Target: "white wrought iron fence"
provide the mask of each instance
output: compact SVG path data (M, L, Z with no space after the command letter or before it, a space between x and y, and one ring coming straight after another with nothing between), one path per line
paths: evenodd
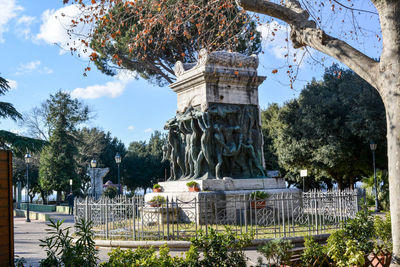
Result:
M314 191L298 194L274 194L265 199L254 199L247 195L241 195L227 201L220 199L217 195L207 194L189 201L184 201L177 199L170 199L157 203L146 203L143 196L126 197L120 196L113 199L105 198L96 199L88 198L75 200L75 220L83 219L92 221L94 225L94 232L96 236L107 239L144 240L186 240L196 235L199 230L207 232L210 226L218 231L225 231L227 227L239 234L252 231L256 238L273 238L299 236L328 233L341 227L341 222L353 217L359 211L361 203L365 201L365 192L360 190L346 190L342 191Z

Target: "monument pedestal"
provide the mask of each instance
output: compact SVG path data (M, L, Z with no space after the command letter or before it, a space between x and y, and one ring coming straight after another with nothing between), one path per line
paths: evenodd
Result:
M177 216L186 222L196 222L199 224L205 224L218 223L219 218L224 218L224 225L227 221L234 224L238 223L246 217L251 216L251 209L257 210L258 208L251 207L251 203L250 194L255 191L262 191L268 193L270 199L274 199L277 196L290 195L291 198L299 199L301 195L301 189L286 188L286 184L283 178L266 178L244 179L234 179L225 177L225 179L195 180L201 190L198 192L189 192L189 188L185 184L190 181L176 181L160 182L163 191L158 193L149 193L145 195L145 201L148 202L155 196L163 196L171 207L178 207L177 212L181 215ZM276 206L280 203L276 200L268 202L264 209L280 213L280 208Z

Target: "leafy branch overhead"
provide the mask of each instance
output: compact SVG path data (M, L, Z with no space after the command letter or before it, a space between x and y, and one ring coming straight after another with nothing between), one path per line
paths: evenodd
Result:
M252 18L237 6L234 0L206 1L155 0L143 1L134 1L111 0L107 1L92 1L86 4L82 1L74 1L80 3L82 10L81 18L72 20L71 34L76 34L73 29L79 24L96 23L90 36L81 40L84 45L94 50L90 58L103 73L113 76L119 68L127 69L135 72L143 78L159 85L165 85L171 83L176 79L172 66L179 60L185 63L194 62L199 50L205 48L210 51L226 49L236 51L250 55L259 53L261 49L261 35L256 29L256 23Z

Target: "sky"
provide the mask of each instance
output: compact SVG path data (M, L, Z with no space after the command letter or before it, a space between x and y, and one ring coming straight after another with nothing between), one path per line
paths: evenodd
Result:
M166 121L174 116L176 111L176 94L168 87L158 87L150 84L142 79L134 79L130 73L123 72L114 77L107 76L99 71L93 65L86 78L82 75L89 62L88 57L72 55L65 49L67 43L73 43L66 33L66 23L59 14L63 13L72 14L76 12L75 6L64 6L61 0L0 0L0 76L8 80L12 89L5 96L1 96L0 101L11 102L19 112L24 113L39 105L59 90L70 92L72 96L81 100L91 108L95 116L86 126L99 128L122 140L127 146L131 141L148 140L153 130L162 130ZM265 108L272 103L282 103L297 96L306 83L314 77L320 80L324 68L315 63L305 63L300 67L298 79L291 90L285 69L279 67L286 65L288 59L284 56L288 50L281 47L288 33L287 28L277 22L260 26L264 38L263 53L259 55L260 63L259 74L268 77L259 88L260 107ZM11 120L1 120L0 129L12 131L23 135L26 129ZM272 40L266 34L276 27L280 28ZM304 52L291 49L290 54L297 53L297 58ZM278 69L278 74L272 74L273 69ZM327 60L326 65L332 64L333 60Z

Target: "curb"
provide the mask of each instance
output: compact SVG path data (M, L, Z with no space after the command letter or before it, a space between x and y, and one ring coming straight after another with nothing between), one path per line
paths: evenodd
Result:
M191 241L167 241L169 240L161 241L133 241L111 240L95 240L95 245L99 247L111 247L130 248L147 247L151 247L158 248L166 244L169 248L186 249L190 249ZM304 237L290 237L286 238L281 239L291 240L295 247L302 247L304 243ZM256 248L261 245L269 241L274 240L274 237L269 239L254 239L248 248ZM331 234L322 234L318 235L313 235L315 241L320 243L324 243Z

